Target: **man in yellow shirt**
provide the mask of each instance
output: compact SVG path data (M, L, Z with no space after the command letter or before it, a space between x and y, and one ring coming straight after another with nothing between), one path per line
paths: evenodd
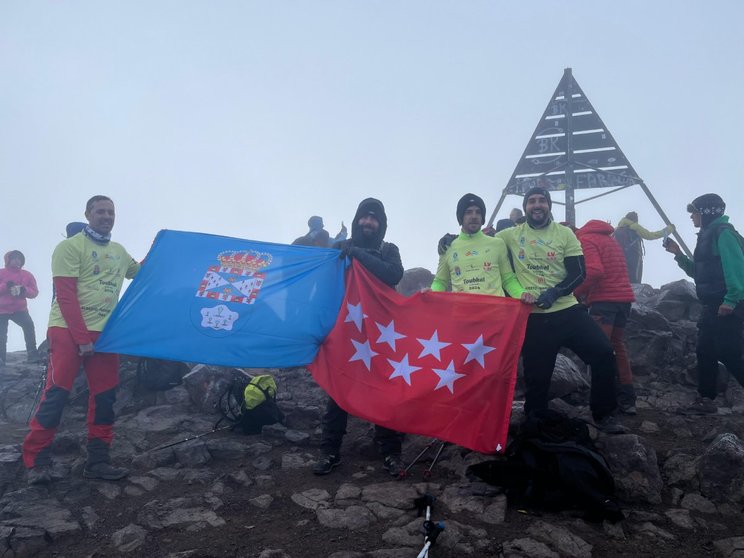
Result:
M461 232L452 242L446 252L440 256L437 272L430 288L434 291L446 291L450 286L452 291L499 296L505 296L505 289L511 297L519 299L528 304L535 303L535 297L525 291L515 275L509 262L507 249L502 239L485 235L482 230L485 217L485 204L479 196L468 193L459 200L456 211L457 220L461 227Z
M551 220L552 202L548 191L538 186L526 192L523 200L526 222L497 233L511 252L517 278L526 291L538 299L529 318L522 350L526 388L525 412L529 413L548 408L550 384L558 352L563 347L569 348L591 368L591 386L590 407L597 426L607 433L622 433L625 429L616 422L613 414L616 407L614 383L616 375L616 363L613 348L601 329L578 303L572 292L583 280L585 275L584 258L580 243L570 229Z
M85 213L88 223L82 231L63 241L55 248L52 258L52 272L56 295L50 315L47 337L50 345L48 372L44 392L22 447L24 465L28 468L28 484L45 484L51 482L52 474L50 449L74 380L82 363L89 385L87 460L83 473L83 477L117 481L128 474L127 469L113 466L110 462L109 448L113 438L114 408L119 369L118 355L95 352L95 343L117 303L124 279L132 279L140 267L119 243L110 241L115 219L115 207L110 197L93 196L87 203Z

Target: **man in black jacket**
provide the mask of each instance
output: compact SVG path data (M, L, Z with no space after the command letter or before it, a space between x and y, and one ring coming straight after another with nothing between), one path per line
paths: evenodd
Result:
M351 238L333 245L342 251L342 257L354 258L376 277L391 287L396 286L404 274L398 247L394 244L383 241L387 226L387 219L383 204L374 198L367 198L360 203L353 221ZM329 398L326 411L322 419L322 428L321 457L312 470L317 475L329 474L340 462L340 447L346 428L348 416L347 412L340 408L333 399ZM394 476L398 476L402 470L401 451L402 434L376 425L374 440L384 460L384 467Z

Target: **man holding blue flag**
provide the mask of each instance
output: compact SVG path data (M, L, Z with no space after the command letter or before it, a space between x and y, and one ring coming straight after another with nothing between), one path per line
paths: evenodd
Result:
M115 219L114 202L106 196L98 195L88 200L85 213L88 223L82 231L63 241L55 248L52 258L52 271L56 297L51 310L47 337L50 345L48 372L44 392L23 444L23 461L28 470L28 484L47 484L52 478L50 450L76 375L82 363L86 374L89 388L87 461L83 473L83 477L107 480L119 480L128 474L127 469L111 465L109 451L113 437L114 405L118 383L119 363L117 354L95 352L95 343L116 305L125 278L132 279L141 267L120 244L110 241Z
M387 225L387 218L382 202L373 198L367 198L360 203L352 223L351 239L337 243L334 247L342 250L342 257L354 258L371 273L388 286L393 287L401 280L404 271L398 247L394 244L384 241ZM347 424L348 414L333 399L329 397L326 411L322 419L322 428L321 457L313 469L315 475L324 475L330 473L340 462L340 448ZM384 460L384 467L394 476L398 476L402 469L401 452L402 434L376 424L374 440Z

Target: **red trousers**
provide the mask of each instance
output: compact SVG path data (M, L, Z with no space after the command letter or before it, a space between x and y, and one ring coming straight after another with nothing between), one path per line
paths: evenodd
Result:
M82 363L86 375L89 391L87 423L88 427L88 462L108 461L108 449L113 439L114 405L119 378L119 355L107 353L97 353L83 359L78 353L78 346L66 328L50 327L47 334L49 342L49 361L45 388L40 403L30 424L30 430L23 443L22 449L24 465L28 468L50 464L50 449L76 376ZM99 337L100 332L89 332L94 343Z

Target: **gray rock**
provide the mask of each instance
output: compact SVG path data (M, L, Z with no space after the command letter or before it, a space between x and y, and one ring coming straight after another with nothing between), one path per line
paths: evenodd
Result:
M362 501L368 503L373 502L377 502L386 506L405 510L414 509L415 505L414 501L419 495L414 487L397 482L388 482L386 483L374 484L363 487L361 497Z
M697 488L697 466L698 458L696 457L681 453L675 453L668 458L664 463L663 468L665 478L668 486L676 486L688 488Z
M536 521L528 528L528 534L534 538L547 544L556 550L562 555L578 558L592 558L592 545L572 533L566 529L543 521Z
M217 527L224 525L225 521L213 511L201 506L196 505L187 498L177 498L166 502L152 501L146 504L139 513L137 517L138 523L153 529L163 529L167 527L176 526L190 530L199 530L208 526Z
M272 468L274 462L270 457L266 456L260 456L253 460L251 463L254 468L260 471L266 471Z
M329 508L330 494L324 489L313 488L300 493L296 493L291 496L291 500L298 505L307 509L316 510L319 508Z
M703 453L698 463L698 469L701 493L715 502L727 502L741 505L744 501L744 445L738 437L731 433L725 433L718 436Z
M284 436L286 440L294 444L303 445L307 444L310 440L310 436L308 433L297 430L289 429L285 431Z
M453 513L459 513L463 511L467 511L476 514L482 514L485 507L484 499L480 497L474 497L465 487L455 486L446 487L441 498L442 503Z
M257 558L291 558L291 556L281 549L263 549Z
M204 465L212 460L212 456L207 448L206 443L201 440L194 440L194 441L179 445L174 447L174 453L178 462L183 465L189 467Z
M691 530L695 528L695 525L688 509L670 509L665 511L665 514L673 524L683 529Z
M308 467L315 462L315 457L309 454L289 453L282 454L281 463L281 469L299 469Z
M337 500L358 499L361 494L361 488L355 485L347 483L345 483L340 486L335 495L334 499Z
M503 495L494 496L492 503L487 505L479 519L488 524L502 524L505 520L507 504L507 498Z
M578 365L566 356L559 353L557 357L550 388L550 398L557 398L563 397L573 393L584 392L589 389L589 382L585 374L579 369Z
M130 524L125 527L113 533L112 537L112 543L119 552L125 553L133 551L143 544L147 535L147 531L143 528L134 524Z
M505 558L560 558L559 554L551 550L548 546L543 543L530 538L520 538L511 540L503 543L504 554Z
M208 438L205 442L205 446L212 458L219 460L224 460L233 461L241 458L246 455L248 445L244 438L232 437L222 437L220 438Z
M667 541L671 541L675 540L675 536L671 533L657 526L650 522L645 522L635 525L631 525L631 529L637 533L646 536L653 538L666 540Z
M260 509L265 509L269 508L274 499L271 495L267 494L263 494L249 500L251 504Z
M690 494L686 494L682 499L680 503L681 507L685 509L707 514L712 514L716 513L716 507L714 503L699 494L692 493Z
M431 287L434 277L434 275L427 269L418 267L405 270L403 277L396 287L396 290L401 294L405 296L410 296L421 291L421 289Z
M655 450L649 446L638 436L631 434L603 437L603 454L615 478L618 495L624 500L632 502L647 502L653 504L661 504L661 492L663 485L657 461Z
M159 482L155 479L151 477L139 476L133 476L126 479L131 483L147 491L152 491L158 486Z
M377 520L374 515L367 507L361 506L351 506L345 509L325 508L320 508L316 509L316 515L320 524L326 527L338 529L342 529L357 530L369 526Z
M377 518L385 520L390 519L394 519L403 516L406 512L400 509L384 505L378 502L370 502L365 506L372 511Z
M744 558L744 537L735 537L717 540L713 542L715 547L723 558Z
M93 508L90 506L86 506L82 508L81 513L83 523L88 530L94 529L99 522L100 518Z

